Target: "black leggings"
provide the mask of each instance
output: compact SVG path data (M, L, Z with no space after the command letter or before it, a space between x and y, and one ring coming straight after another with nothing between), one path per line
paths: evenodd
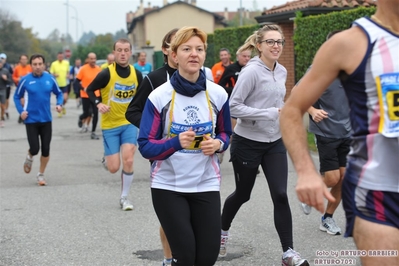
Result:
M83 120L87 118L92 115L93 115L92 122L92 132L95 132L98 121L98 108L91 102L89 98L81 98L82 102L83 114L79 116L80 120Z
M41 143L41 154L44 158L49 156L50 148L50 144L52 136L52 124L51 122L47 122L45 123L31 123L25 124L26 128L28 142L30 147L29 149L29 153L33 156L37 155L39 151L40 147ZM39 135L40 136L40 144L39 142Z
M154 208L159 220L168 240L173 256L172 265L177 266L177 265L190 266L196 265L201 266L210 266L215 264L218 256L220 245L220 195L219 191L192 193L184 193L152 188L152 199Z
M287 157L286 153L275 153L273 154L266 154L262 156L261 165L266 177L268 184L274 207L274 224L279 236L283 251L285 251L289 248L293 248L292 217L287 195L287 178L288 174ZM250 199L251 192L255 183L258 167L253 168L249 168L242 163L239 163L239 160L233 160L233 165L235 177L236 189L231 195L229 195L224 204L222 216L222 230L229 230L232 222L234 218L241 206Z

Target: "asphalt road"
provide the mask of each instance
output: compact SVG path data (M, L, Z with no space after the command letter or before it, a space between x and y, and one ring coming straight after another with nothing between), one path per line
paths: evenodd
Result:
M53 136L51 144L50 159L45 175L48 185L44 187L36 186L36 175L39 165L39 157L36 155L31 174L24 174L23 163L28 147L24 125L17 124L17 113L12 102L10 108L10 117L4 128L0 128L0 265L125 265L160 266L163 258L159 236L159 223L153 210L150 196L149 163L137 152L135 156L135 174L130 196L135 208L132 212L122 212L119 205L120 183L120 171L113 175L102 168L101 159L103 151L102 140L91 140L89 133L79 133L77 129L77 119L82 110L77 108L73 99L67 105L67 114L60 119L53 111ZM245 265L261 266L281 265L282 250L273 222L273 207L265 177L262 172L257 179L250 201L243 206L233 222L228 247L228 256L217 261L216 265ZM318 263L318 259L335 257L340 264L335 265L360 265L360 259L355 257L334 256L333 252L351 250L355 249L352 239L346 239L342 236L331 236L319 230L320 214L313 210L311 214L307 216L302 213L294 191L296 176L290 162L288 190L293 219L294 237L294 248L313 265L326 265L326 262ZM223 179L221 189L222 202L234 189L233 171L227 155L222 165ZM345 225L343 209L339 207L334 217L342 229ZM97 133L102 134L98 128Z

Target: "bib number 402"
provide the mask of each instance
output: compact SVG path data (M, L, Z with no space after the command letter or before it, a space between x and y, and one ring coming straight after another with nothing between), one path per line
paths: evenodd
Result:
M119 90L115 95L119 98L123 99L130 98L134 96L134 90L124 91Z

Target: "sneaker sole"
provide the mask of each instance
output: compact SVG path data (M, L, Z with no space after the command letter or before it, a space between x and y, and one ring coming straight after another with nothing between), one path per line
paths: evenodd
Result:
M331 235L341 235L341 232L337 232L335 233L330 231L326 228L324 226L320 225L319 228L320 230L327 233Z
M298 265L301 266L310 266L310 265L306 259L305 261Z
M133 205L127 206L124 208L122 204L120 206L123 211L130 211L134 209L134 206Z
M23 168L24 168L24 172L28 174L29 173L31 172L32 162L25 162Z
M222 257L220 258L225 257L226 257L227 253L227 249L222 250L221 248L218 255L218 257Z
M38 185L41 186L46 186L46 182L41 181L43 182L38 182Z
M300 207L302 211L305 215L309 215L311 212L312 208L311 207L309 211L305 209L302 205L304 203L300 202Z

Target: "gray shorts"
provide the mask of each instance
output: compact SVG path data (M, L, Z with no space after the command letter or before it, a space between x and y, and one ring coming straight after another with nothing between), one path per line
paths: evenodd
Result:
M5 104L6 102L6 91L4 90L5 91L0 91L0 102L1 104Z

